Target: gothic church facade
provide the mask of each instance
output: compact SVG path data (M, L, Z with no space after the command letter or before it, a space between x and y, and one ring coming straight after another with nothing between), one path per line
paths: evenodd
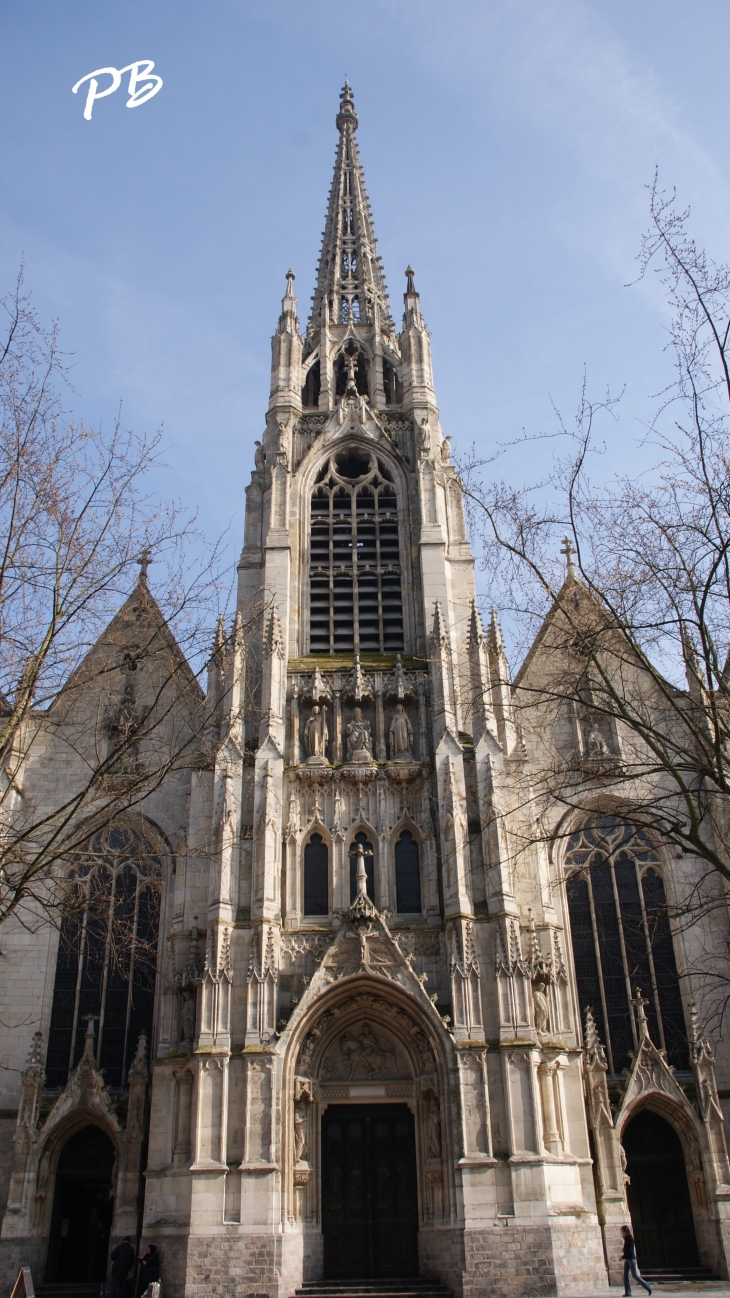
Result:
M438 417L428 332L410 267L400 331L392 318L359 159L353 98L345 86L337 118L339 143L310 318L302 334L291 271L273 341L269 409L246 497L245 541L238 569L239 616L229 637L219 637L208 684L216 740L210 765L165 783L94 848L113 890L124 876L139 922L159 936L154 979L92 976L89 944L5 926L2 1062L5 1203L0 1247L5 1278L29 1264L38 1284L103 1280L108 1247L126 1234L158 1245L169 1298L211 1293L288 1297L303 1280L432 1277L463 1296L586 1292L616 1278L619 1224L633 1218L640 1250L653 1266L701 1266L728 1276L730 1180L723 1116L730 1057L702 1033L702 988L692 986L692 933L674 933L666 916L674 864L665 851L595 801L551 853L539 842L516 854L509 835L528 840L513 789L533 759L529 733L517 727L500 625L480 622L459 480ZM48 800L68 780L51 732L29 760L23 786ZM671 1183L674 1217L668 1230L649 1184L660 1165ZM728 916L721 906L714 917L716 950L727 959ZM129 604L154 622L155 603L143 582ZM526 669L539 674L539 650Z

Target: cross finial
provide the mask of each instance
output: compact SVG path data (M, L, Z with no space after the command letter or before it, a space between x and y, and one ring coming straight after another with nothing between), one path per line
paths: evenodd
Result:
M140 568L139 584L145 587L148 585L147 576L148 568L152 562L152 553L150 549L145 546L137 562Z
M564 538L563 543L560 553L565 556L566 562L567 574L572 577L575 573L575 568L573 556L576 552L570 537L566 535Z

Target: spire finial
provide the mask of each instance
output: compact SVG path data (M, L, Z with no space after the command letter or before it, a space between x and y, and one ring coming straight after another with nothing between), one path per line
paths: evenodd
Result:
M355 131L358 126L358 118L355 110L351 87L347 78L343 87L340 93L340 108L336 120L337 128L341 133L348 123Z
M566 535L563 541L563 545L560 552L565 557L566 561L567 576L575 576L575 568L573 556L576 552L570 537Z
M146 588L148 584L147 576L148 568L152 562L152 553L150 549L145 547L137 561L140 568L139 585Z
M293 287L296 276L291 267L286 274L287 287L285 296L290 298L294 297L294 289Z
M420 296L415 288L414 278L415 272L409 263L404 273L405 273L407 279L406 296L412 295L415 296Z

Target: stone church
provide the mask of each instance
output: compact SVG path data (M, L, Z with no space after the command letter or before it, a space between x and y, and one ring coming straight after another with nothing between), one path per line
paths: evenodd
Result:
M677 859L602 800L600 779L587 780L585 811L566 832L517 852L511 839L528 839L515 787L539 760L527 718L518 723L499 623L480 621L459 480L438 417L428 334L412 269L406 270L402 325L392 315L359 156L354 98L345 85L337 116L338 146L312 305L303 333L290 271L272 344L270 403L246 494L245 540L238 568L239 613L231 632L220 630L209 675L210 758L164 781L92 844L94 886L125 899L133 928L157 954L152 977L132 959L120 978L91 924L64 932L6 924L2 930L0 1253L6 1283L27 1265L42 1293L95 1294L107 1276L109 1250L125 1236L160 1249L164 1295L290 1295L306 1284L440 1284L459 1297L584 1292L618 1282L619 1225L631 1220L646 1272L729 1275L730 1180L723 1111L730 1096L730 1054L705 1031L704 985L693 976L697 932L671 922ZM68 714L34 717L40 740L29 748L21 789L45 806L81 776L63 745ZM160 616L144 572L98 653L141 622L154 628ZM723 895L701 940L727 962L730 921ZM539 637L518 679L539 678L545 646ZM575 760L590 759L599 740L576 725ZM122 654L109 675L120 696L129 688ZM620 751L620 732L599 742Z

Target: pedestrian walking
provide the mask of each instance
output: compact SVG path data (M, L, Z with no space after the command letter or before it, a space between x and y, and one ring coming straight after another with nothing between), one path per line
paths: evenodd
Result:
M634 1278L651 1296L652 1286L638 1274L634 1239L628 1226L623 1224L621 1231L623 1238L623 1250L621 1258L624 1264L624 1298L631 1298L630 1278L632 1274Z

